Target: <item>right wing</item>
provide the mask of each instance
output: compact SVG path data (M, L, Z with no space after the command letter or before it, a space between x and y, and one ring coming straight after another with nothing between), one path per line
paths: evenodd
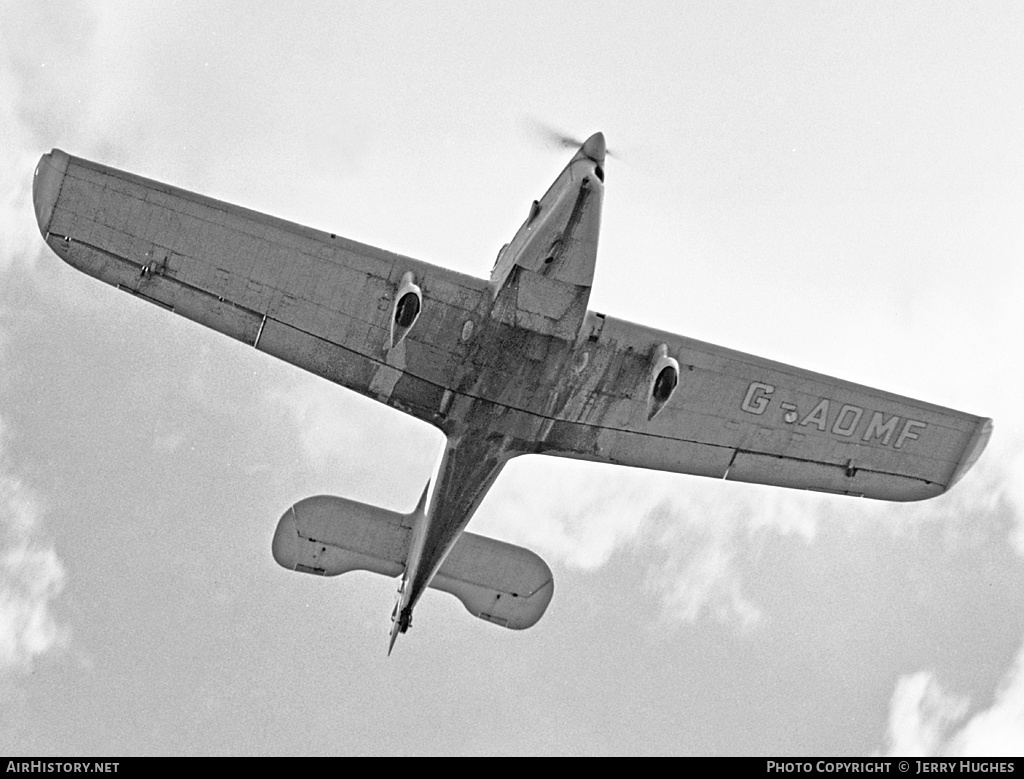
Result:
M549 412L546 434L536 450L547 454L756 483L900 501L925 499L947 491L975 462L991 435L991 420L860 385L714 345L597 314L589 314L580 343L588 358L561 395L568 401ZM679 364L679 383L669 401L649 420L653 356L661 344Z
M467 346L459 336L465 323L490 302L487 282L68 155L57 149L43 156L35 173L33 196L38 225L48 245L69 264L120 289L189 318L328 379L432 422ZM389 349L391 317L397 291L409 272L422 290L423 303L417 327L395 349Z

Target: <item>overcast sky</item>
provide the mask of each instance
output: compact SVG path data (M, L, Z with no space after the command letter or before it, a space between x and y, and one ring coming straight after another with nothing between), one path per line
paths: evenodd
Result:
M32 754L1024 754L1024 143L1024 7L1019 3L347 3L53 2L0 0L0 752ZM325 580L279 569L269 553L277 518L299 498L327 492L409 511L440 454L441 434L377 404L103 285L66 266L42 244L30 206L31 171L52 147L478 276L487 276L496 254L573 152L547 147L534 129L538 120L580 135L603 130L612 149L592 309L995 419L995 432L983 459L950 494L921 504L895 505L537 457L514 460L484 502L470 528L534 549L551 564L557 585L550 610L536 627L516 634L472 618L450 595L426 593L412 629L386 657L394 582L363 572Z

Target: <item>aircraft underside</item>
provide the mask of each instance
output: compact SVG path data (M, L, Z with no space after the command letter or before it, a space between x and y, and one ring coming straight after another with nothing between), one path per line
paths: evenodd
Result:
M476 617L513 629L529 628L541 618L553 594L553 576L544 561L528 550L465 530L505 463L516 455L538 453L725 479L897 501L931 498L951 488L975 463L991 434L992 421L588 311L604 194L604 137L599 133L588 139L530 211L518 233L500 250L489 280L478 279L54 151L42 157L32 186L36 217L47 244L69 264L116 287L436 426L447 436L440 467L409 515L334 496L310 496L287 509L272 541L275 560L288 569L327 577L364 569L400 580L389 646L411 626L414 608L427 588L451 593Z
M414 606L430 584L508 459L536 449L542 440L539 429L517 436L504 419L504 407L477 398L487 396L490 385L507 383L509 375L516 376L523 391L518 405L549 410L558 399L554 391L539 396L535 388L552 386L539 374L571 370L565 365L585 320L595 264L603 189L604 138L599 133L588 140L545 197L531 209L531 217L498 258L492 276L493 301L488 316L482 319L474 338L475 359L468 360L455 390L461 402L436 421L447 436L444 453L426 509L414 530L393 616L389 652L397 634L409 630ZM570 204L560 219L536 222L542 211L557 208L559 204ZM478 369L481 364L501 366L489 371Z

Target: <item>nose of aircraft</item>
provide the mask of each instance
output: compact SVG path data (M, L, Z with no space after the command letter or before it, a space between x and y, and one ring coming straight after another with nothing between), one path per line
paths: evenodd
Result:
M590 136L584 143L582 149L583 153L590 159L603 164L605 160L606 152L606 143L603 133L597 132Z
M44 238L47 234L55 205L67 170L69 158L67 154L55 148L51 153L42 155L35 171L33 181L33 203L39 229Z

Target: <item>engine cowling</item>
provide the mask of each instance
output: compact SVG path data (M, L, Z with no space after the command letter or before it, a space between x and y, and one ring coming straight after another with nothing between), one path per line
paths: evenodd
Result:
M422 292L420 288L415 282L413 272L405 272L394 298L390 326L389 343L387 348L392 349L400 343L417 322L422 309Z
M648 421L652 420L668 402L675 392L679 382L679 363L675 358L668 356L668 348L666 344L660 344L655 351L649 376L647 410L648 408Z

